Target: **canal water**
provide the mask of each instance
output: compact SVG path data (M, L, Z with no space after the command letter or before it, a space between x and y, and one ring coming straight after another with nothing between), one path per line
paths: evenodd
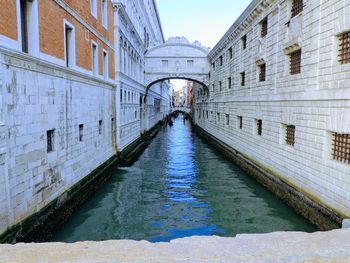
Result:
M234 236L240 233L260 233L276 231L301 231L312 232L317 230L315 226L311 225L307 220L297 214L238 167L227 160L193 132L191 125L180 116L175 121L172 127L164 127L146 150L132 166L118 169L99 191L74 213L55 235L53 241L73 242L87 240L97 241L115 239L147 240L152 242L169 241L176 238L198 235Z

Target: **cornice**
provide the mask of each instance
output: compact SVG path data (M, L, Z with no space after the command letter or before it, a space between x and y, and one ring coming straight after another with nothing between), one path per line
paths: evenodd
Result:
M209 60L213 60L225 47L243 31L247 29L261 13L263 13L266 8L272 4L276 0L255 0L251 2L251 3L229 29L225 34L214 47L210 52L208 56Z

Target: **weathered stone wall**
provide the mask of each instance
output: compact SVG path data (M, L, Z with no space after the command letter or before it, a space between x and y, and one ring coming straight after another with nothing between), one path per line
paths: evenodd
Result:
M331 153L332 147L332 133L350 134L350 83L350 64L341 65L338 61L338 35L350 29L350 21L347 17L350 4L343 1L304 1L304 11L291 19L291 1L256 1L232 27L209 54L210 63L215 63L215 68L211 69L211 82L209 88L209 95L204 93L196 99L195 120L199 126L274 175L315 201L329 208L342 217L350 217L350 165L333 160ZM289 65L289 51L300 48L302 49L301 74L291 75ZM295 147L286 144L285 125L295 125ZM266 81L259 81L259 66L266 62ZM261 22L268 17L268 34L261 38ZM257 134L257 120L262 120L262 136ZM243 50L241 37L247 35L247 48ZM241 72L245 72L245 85L241 85ZM238 116L242 116L242 129L240 129ZM233 55L231 59L229 50L231 47ZM230 77L232 86L228 87L229 81ZM220 57L224 60L221 66Z
M114 87L107 82L60 67L45 63L27 55L0 50L0 73L1 101L0 108L3 112L0 127L0 234L7 226L12 226L43 208L107 160L114 154L115 150L112 140L112 118L115 118L115 100ZM54 129L53 151L47 152L47 131ZM82 137L80 141L79 127L83 123ZM5 148L6 154L1 154ZM8 198L4 195L8 192Z

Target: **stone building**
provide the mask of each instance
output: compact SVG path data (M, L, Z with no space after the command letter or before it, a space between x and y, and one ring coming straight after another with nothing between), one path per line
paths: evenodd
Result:
M117 1L113 0L115 7L115 34L117 41L115 41L116 58L115 60L117 64L116 73L117 93L119 97L117 101L118 112L120 112L119 122L117 126L118 132L118 144L121 150L140 136L140 134L152 127L160 120L164 118L169 112L171 92L169 81L161 81L149 87L145 91L145 59L144 54L149 49L164 42L164 38L160 21L155 1L143 1L129 0Z
M66 197L66 193L99 167L103 165L132 142L140 137L141 132L148 130L159 120L168 113L170 98L167 83L162 83L148 90L145 85L143 54L147 48L164 41L156 7L154 1L135 1L87 0L82 1L62 0L2 0L0 4L0 236L10 227L17 226L34 214L41 211L54 202L61 203Z
M196 124L254 164L312 200L341 217L350 217L350 64L350 21L349 17L350 3L346 1L280 0L254 0L211 51L208 57L211 66L210 75L210 84L195 94L195 118Z

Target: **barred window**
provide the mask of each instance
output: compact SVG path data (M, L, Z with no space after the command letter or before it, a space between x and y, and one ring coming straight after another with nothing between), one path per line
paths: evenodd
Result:
M56 130L52 129L54 130L48 130L47 133L47 151L48 153L54 151L54 131Z
M83 132L84 126L85 125L81 124L79 126L79 140L80 142L83 141Z
M350 31L345 33L344 33L339 36L339 62L342 64L350 63Z
M233 57L233 52L232 47L228 49L228 53L229 59L232 59Z
M293 0L292 2L291 17L295 17L296 16L303 11L303 0Z
M230 89L232 85L232 80L230 76L228 79L228 89Z
M289 55L290 57L290 73L291 75L300 74L301 72L301 53L302 55L301 49L298 50L293 52Z
M101 120L99 120L99 122L98 131L100 136L102 133L103 124L102 126L103 122L102 120ZM135 115L136 117L136 114Z
M295 126L293 125L286 125L286 136L285 141L286 139L286 144L289 145L294 146L295 142Z
M245 72L241 72L243 73L240 73L241 79L241 86L245 86Z
M266 80L266 65L265 63L259 66L260 73L259 71L259 81L262 82Z
M333 133L332 146L332 155L333 159L344 163L350 164L350 134L347 134Z
M243 120L242 116L237 116L237 127L240 129L244 128L243 127Z
M261 36L262 38L266 36L268 32L268 18L266 17L261 23Z
M247 45L247 35L245 35L241 38L242 48L243 50L246 49Z
M257 135L261 136L262 134L262 120L256 120L256 123Z

